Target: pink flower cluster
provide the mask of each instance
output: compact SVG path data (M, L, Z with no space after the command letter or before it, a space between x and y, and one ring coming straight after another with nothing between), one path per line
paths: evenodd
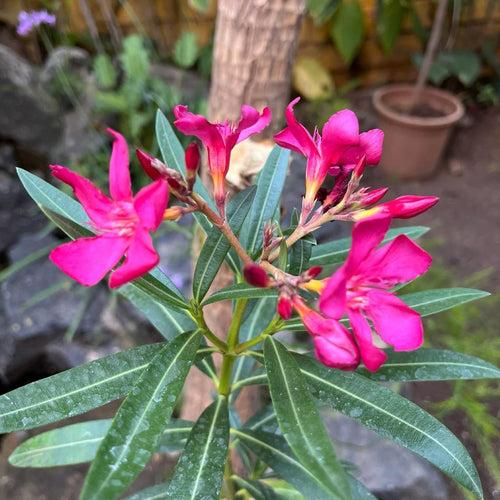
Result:
M413 217L433 206L439 200L434 197L403 196L394 200L376 205L387 192L387 188L371 189L358 187L366 164L377 165L382 155L383 132L377 128L360 134L358 121L353 111L343 110L331 116L320 133L316 130L312 136L296 119L293 110L297 98L286 109L287 127L274 137L279 145L303 154L307 159L304 197L299 225L306 227L316 221L330 221L336 216L355 222L352 234L352 245L346 262L329 278L317 280L321 268L312 268L298 277L281 273L282 277L271 276L257 263L245 266L244 277L255 286L274 286L279 290L278 313L287 320L296 310L313 339L318 359L328 366L352 370L362 361L369 371L376 371L386 359L383 345L389 345L398 351L416 350L424 341L421 317L391 292L395 285L413 280L429 268L432 257L403 234L384 246L380 246L393 218ZM200 161L199 147L193 142L186 150L186 173L184 177L145 152L137 150L138 160L153 181L133 196L129 168L128 145L118 132L107 129L114 140L109 169L109 198L88 180L62 166L51 166L53 176L71 186L86 212L97 235L64 244L52 251L50 258L65 273L83 285L95 285L110 271L109 287L118 287L143 275L157 265L159 258L153 246L150 233L156 231L163 220L173 220L197 208L192 191ZM242 106L239 123L210 123L205 117L191 113L186 106L175 106L175 125L182 133L197 137L206 148L214 195L220 214L224 218L226 197L225 180L234 146L252 135L260 132L270 123L271 113L267 107L261 113L249 106ZM261 262L272 256L273 231L266 228ZM318 308L309 306L299 293L302 288L318 294ZM333 176L333 188L326 194L321 186L328 175ZM169 192L186 204L168 207ZM351 331L340 321L345 317L349 320Z

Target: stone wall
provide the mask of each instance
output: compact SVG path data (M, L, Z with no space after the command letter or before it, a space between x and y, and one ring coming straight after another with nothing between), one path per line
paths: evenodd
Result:
M82 34L89 33L89 28L81 9L81 5L88 5L98 30L102 33L110 33L110 26L106 19L106 9L102 7L108 4L122 33L143 32L155 41L161 54L169 54L175 41L183 30L196 32L200 45L209 43L213 34L217 0L211 0L209 11L205 15L189 7L189 0L72 0L63 3L66 11L60 26L68 26L70 31ZM392 53L385 55L377 39L376 10L377 0L360 0L364 12L365 38L361 51L350 68L343 61L331 40L329 23L317 27L309 16L303 26L300 40L299 55L312 57L320 61L332 74L338 86L355 77L365 85L379 84L390 81L407 81L415 76L415 70L411 62L411 55L421 49L421 43L412 30L409 20L406 20ZM500 32L500 2L492 0L467 0L462 3L460 24L454 48L479 48L487 35ZM412 0L424 26L428 28L432 22L435 5L435 0ZM36 1L6 0L8 7L0 11L0 18L16 18L11 13L29 5L36 6ZM493 7L488 14L489 1Z

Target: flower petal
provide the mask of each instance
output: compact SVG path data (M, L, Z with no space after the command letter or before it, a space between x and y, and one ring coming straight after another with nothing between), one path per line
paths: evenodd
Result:
M326 285L320 295L319 302L320 311L331 318L340 319L344 314L346 306L346 282L347 282L344 265L342 266L326 281Z
M395 351L409 351L417 349L423 344L423 327L420 314L409 307L401 300L393 294L387 292L374 290L367 293L369 304L366 311L373 323L375 330L384 342L393 346Z
M207 150L209 167L212 172L221 172L225 174L229 165L229 157L230 151L227 150L224 140L217 125L209 122L204 116L195 114L189 112L188 107L183 105L177 105L174 109L174 115L176 119L174 124L180 132L186 135L193 135L202 141Z
M374 251L360 266L358 272L362 273L366 276L378 282L381 281L387 287L391 287L398 283L402 283L410 281L425 273L430 267L432 262L432 258L429 254L413 241L405 235L400 235L391 242Z
M379 129L372 129L359 135L359 143L357 146L353 146L347 149L342 155L339 161L341 165L355 164L360 160L362 156L366 156L366 163L369 165L376 165L380 162L383 146L384 133Z
M237 143L241 142L252 135L259 133L266 127L269 125L272 117L270 109L267 107L264 108L261 115L255 108L248 105L241 105L241 118L235 130L238 135L237 139Z
M356 273L358 268L370 254L380 243L383 239L390 225L391 220L389 216L379 215L355 223L352 233L352 245L347 259L345 264L347 276Z
M357 146L359 141L359 126L357 117L351 110L345 109L332 115L325 124L322 131L321 154L328 167L333 164L337 164L341 156L348 147L353 146Z
M300 97L298 97L291 102L290 102L285 111L285 116L287 124L286 128L274 136L274 139L277 144L285 148L293 150L302 154L307 157L312 157L319 156L319 152L312 137L304 126L296 120L293 109L295 105L300 101Z
M113 206L113 202L98 189L92 182L69 169L59 165L50 165L51 173L58 179L72 187L74 194L79 201L90 218L96 226L105 226L109 219L109 214Z
M328 324L328 330L321 335L314 336L313 340L315 348L315 353L318 360L327 366L345 370L353 370L359 365L360 357L359 350L352 336L345 327L335 320L325 320Z
M365 366L369 371L374 372L387 360L387 355L384 351L373 344L372 332L370 326L365 318L357 311L350 309L348 313L349 320L358 346L360 350L361 358Z
M128 245L128 239L110 235L103 235L89 238L81 238L76 240L59 246L52 251L49 256L50 260L66 274L83 285L88 286L92 286L96 284L117 264L124 253Z
M110 276L109 284L111 288L116 288L141 276L156 266L159 261L159 257L153 246L150 234L145 229L138 229L132 242L127 251L124 263L116 270Z
M129 158L128 147L125 138L119 133L108 127L107 131L114 139L110 161L109 170L109 185L111 197L117 201L130 201L132 198L132 193L129 166Z
M168 189L168 185L166 181L160 179L142 188L136 195L134 199L134 207L141 221L142 226L148 230L155 231L162 222L164 213L168 203L169 194Z

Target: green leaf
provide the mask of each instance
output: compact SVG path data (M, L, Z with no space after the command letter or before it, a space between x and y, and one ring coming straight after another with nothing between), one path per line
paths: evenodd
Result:
M480 290L464 288L447 288L441 289L428 290L399 296L406 304L424 316L435 314L468 302L476 300L490 295L489 293Z
M17 467L49 467L67 465L89 462L93 459L100 443L111 426L111 419L103 419L83 422L48 431L28 439L16 448L9 458L10 464Z
M79 203L42 179L18 167L17 171L20 179L27 192L53 222L74 239L92 234L91 227L88 223L88 217ZM189 307L182 295L168 278L158 268L134 281L131 285L139 288L159 301L180 309L185 309Z
M317 245L312 248L312 254L309 263L309 267L316 265L331 265L343 263L347 256L353 240L349 237ZM404 234L411 238L416 239L428 232L429 228L421 226L410 226L389 230L381 244L393 241L399 234Z
M96 56L93 62L93 69L96 80L97 86L102 89L108 90L116 86L118 76L115 68L112 62L110 57L106 54L103 53Z
M416 381L449 380L464 379L462 380L500 378L500 370L493 365L473 356L440 349L420 349L413 352L390 352L387 362L376 372L372 373L363 368L357 371L361 374L376 381Z
M250 213L241 233L240 241L251 254L257 251L262 244L262 234L265 223L269 221L273 216L279 204L287 173L290 151L276 145L269 155L264 166L260 172L256 183L257 189Z
M146 464L156 449L165 424L170 418L188 372L194 359L200 340L200 333L186 332L168 343L151 361L119 409L108 432L101 444L87 475L81 495L81 500L115 498L129 486Z
M200 302L206 294L217 274L231 245L219 228L214 227L209 234L200 252L195 268L193 280L193 295L196 301ZM234 233L238 234L250 208L255 195L255 187L253 186L236 195L228 205L227 212L227 218L229 225Z
M199 498L218 499L220 492L228 449L229 433L229 424L227 398L219 396L202 414L194 426L183 453L178 462L164 498L174 498L178 500Z
M269 336L265 341L264 348L265 365L268 376L271 396L280 427L288 443L301 463L310 471L333 497L342 499L349 498L349 486L343 469L336 456L329 438L314 402L308 391L301 375L299 366L284 346Z
M196 62L199 55L199 49L197 41L197 37L195 33L188 31L183 31L174 46L173 58L175 63L182 68L191 68Z
M315 476L309 469L299 462L283 437L269 432L244 429L231 429L231 434L239 440L250 450L275 471L279 476L291 484L307 498L316 499L331 498L331 494L326 491ZM360 483L347 474L351 495L354 500L374 499L373 495Z
M403 3L399 0L380 0L379 5L377 28L378 35L385 53L387 54L391 52L398 37L400 32L405 10Z
M445 473L482 498L481 484L474 464L467 451L457 438L441 423L418 406L386 388L355 373L350 373L325 367L308 356L293 354L315 398L322 403L335 409L356 420L384 437L392 440L425 458Z
M438 62L445 64L449 68L453 75L457 77L464 86L469 87L476 81L480 74L481 70L481 61L479 56L475 51L458 50L450 52L444 52L438 55Z
M111 425L113 419L102 419L100 420L86 421L51 430L37 435L25 441L16 448L9 458L10 464L17 467L52 467L89 462L93 460L99 446ZM159 452L170 452L182 449L194 423L178 419L169 422L160 439Z
M0 396L0 433L33 428L79 414L125 396L152 358L164 347L164 343L147 345L110 355L27 385Z
M202 305L208 305L208 304L224 300L237 299L242 298L253 299L267 297L277 297L277 290L272 288L264 288L254 287L246 283L239 283L224 288L214 293L203 301Z
M168 483L166 482L144 489L126 498L126 500L160 500L167 499L166 492L168 488Z
M358 0L343 0L336 13L332 27L331 35L341 55L346 63L350 64L359 51L364 37L363 13Z
M307 6L308 10L316 25L324 24L328 19L330 19L335 12L341 0L307 0Z
M210 0L188 0L188 3L190 7L200 12L205 13L208 11L210 4Z
M259 500L280 500L280 497L275 493L271 487L264 483L260 481L247 478L243 478L238 476L232 476L232 478L239 487L240 489L244 489L250 494L252 499Z

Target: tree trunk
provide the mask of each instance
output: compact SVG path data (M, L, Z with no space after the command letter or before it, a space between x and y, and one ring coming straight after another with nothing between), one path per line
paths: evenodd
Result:
M260 109L269 105L274 113L271 125L263 134L268 138L282 126L283 112L289 97L292 65L298 38L301 21L305 10L305 0L218 0L211 87L209 102L209 120L214 121L236 121L239 117L241 104L248 104ZM188 388L182 410L182 418L195 420L212 399L213 388L209 379L196 369L189 373ZM223 339L226 335L231 317L231 303L224 301L205 307L205 315L208 325ZM241 418L245 421L259 406L259 394L257 388L250 387L243 390L237 405ZM219 289L231 283L232 275L228 268L222 267L214 283L213 289ZM205 172L204 181L209 182Z

